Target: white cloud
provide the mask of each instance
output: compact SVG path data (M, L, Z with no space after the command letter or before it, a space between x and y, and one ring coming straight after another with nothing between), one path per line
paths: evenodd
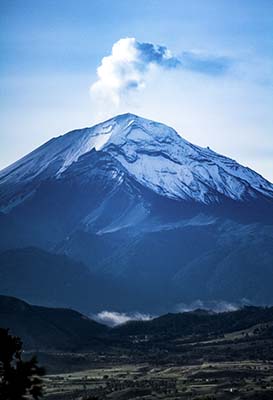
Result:
M144 314L137 312L126 314L128 313L121 313L113 311L103 311L93 316L93 318L99 322L106 324L110 326L114 326L122 324L127 322L131 320L138 320L145 321L149 320L153 318L152 316L148 314Z
M110 102L116 107L120 105L122 98L132 91L139 90L145 87L148 74L154 66L160 66L168 69L176 67L181 62L164 46L160 46L149 43L140 43L134 38L122 38L113 45L111 54L103 58L100 65L97 70L98 79L91 87L91 94L98 101L102 101L104 105Z
M93 114L97 116L98 121L124 111L124 107L139 107L142 100L140 97L144 88L148 88L154 82L158 85L156 93L164 81L168 79L167 71L173 71L178 69L204 75L211 77L218 77L224 75L231 64L231 60L227 57L217 55L213 55L198 51L184 51L177 55L173 55L170 49L165 46L144 42L140 42L133 38L122 38L113 45L110 55L103 57L100 65L97 69L97 80L90 86L90 91L93 102Z

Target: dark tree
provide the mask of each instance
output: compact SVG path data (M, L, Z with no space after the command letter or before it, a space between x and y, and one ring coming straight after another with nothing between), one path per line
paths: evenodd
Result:
M44 369L38 366L36 357L32 357L29 361L22 361L22 341L18 337L10 335L8 329L4 329L0 328L0 400L23 400L32 398L36 400L42 396L42 380L41 378L44 374Z

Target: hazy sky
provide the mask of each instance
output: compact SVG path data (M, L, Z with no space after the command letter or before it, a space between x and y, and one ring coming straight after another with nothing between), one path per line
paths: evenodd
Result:
M91 125L95 122L122 112L130 112L166 123L176 128L181 135L196 144L207 146L251 167L273 182L273 23L273 0L186 0L97 0L34 0L2 0L0 5L1 55L0 59L1 83L0 114L0 168L4 167L52 137L73 129Z

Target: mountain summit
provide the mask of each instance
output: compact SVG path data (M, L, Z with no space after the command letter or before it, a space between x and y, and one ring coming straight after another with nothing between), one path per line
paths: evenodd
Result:
M263 197L273 199L273 185L252 170L242 166L232 159L223 156L207 148L202 148L192 144L184 139L173 129L163 124L142 118L132 114L123 114L92 127L73 131L51 140L31 153L2 171L0 175L0 183L5 189L10 184L21 187L24 193L23 186L32 181L35 189L44 179L61 178L73 163L83 162L83 157L92 151L103 152L119 163L123 172L128 174L140 184L152 190L158 194L177 200L191 200L206 204L218 202L225 198L241 201ZM1 197L4 202L4 210L18 204L18 198L14 199L14 190L1 191ZM94 168L91 163L89 167Z
M123 114L89 128L75 130L51 140L0 172L0 251L8 251L4 257L7 268L21 273L13 261L18 259L18 248L29 247L27 263L45 266L44 260L38 262L36 257L46 257L34 247L55 254L65 255L75 261L75 269L80 261L92 272L93 286L99 286L89 311L94 311L94 304L101 304L106 309L118 307L122 310L167 311L177 303L198 300L216 300L239 301L243 298L265 304L273 301L272 289L273 229L273 185L257 173L214 151L194 145L184 139L173 129L163 124L145 119L132 114ZM9 280L7 271L0 272L0 290L10 295L30 292L27 285L34 280L30 276L23 290L21 278ZM61 293L56 297L63 300L60 305L76 306L66 302L67 295ZM39 302L38 298L24 298L30 301ZM57 258L53 265L58 266L61 260ZM60 276L52 270L52 276ZM48 293L50 305L52 293ZM24 269L24 258L20 257Z

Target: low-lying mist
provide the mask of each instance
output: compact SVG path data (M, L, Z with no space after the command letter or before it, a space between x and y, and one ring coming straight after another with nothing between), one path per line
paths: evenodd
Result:
M132 320L139 321L146 321L151 319L155 317L149 314L144 314L139 312L125 313L121 312L111 311L104 310L95 315L92 315L92 318L96 320L98 322L103 323L109 326L113 327L127 322Z
M210 311L213 313L218 313L235 311L243 307L248 305L252 305L248 299L242 299L238 302L216 301L205 301L198 299L193 302L189 303L179 303L173 307L174 308L168 312L176 313L191 312L197 310L201 310ZM159 316L160 315L156 315L148 313L143 313L136 311L127 313L115 311L104 310L96 314L91 315L92 318L98 322L105 324L111 327L126 323L130 321L146 321L150 320Z

